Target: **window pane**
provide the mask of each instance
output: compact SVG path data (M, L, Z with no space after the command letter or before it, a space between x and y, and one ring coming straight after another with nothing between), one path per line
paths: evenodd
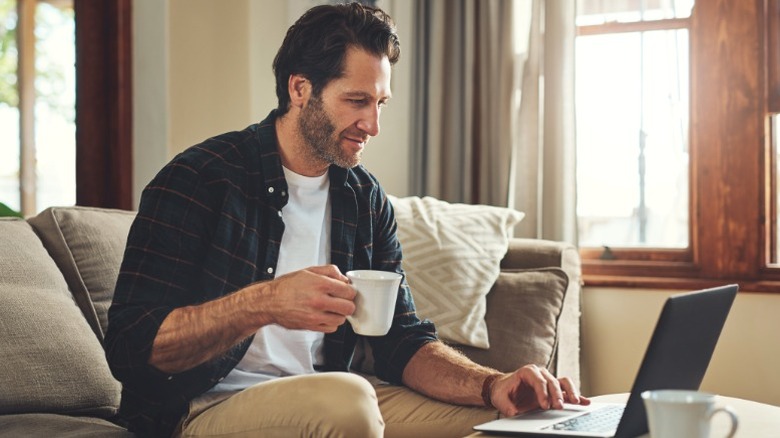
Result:
M37 74L35 84L37 97L35 109L36 127L36 172L37 182L36 204L37 212L51 206L74 205L76 194L75 157L75 26L72 2L58 1L55 6L47 3L39 3L36 13L36 70Z
M613 34L577 37L576 46L576 86L578 219L581 246L684 248L688 246L688 30L672 30Z
M604 24L610 22L626 22L649 21L676 18L685 18L690 17L695 0L577 0L577 26Z
M19 119L16 69L17 63L16 28L17 24L16 3L12 0L0 0L0 201L18 211L20 207L19 172Z

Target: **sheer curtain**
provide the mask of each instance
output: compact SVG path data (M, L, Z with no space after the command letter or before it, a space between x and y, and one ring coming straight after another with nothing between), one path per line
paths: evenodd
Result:
M462 0L452 1L420 0L415 3L415 57L411 189L414 194L434 196L452 202L479 203L512 207L525 212L526 217L517 228L516 235L576 242L575 156L574 143L574 56L575 2L532 0Z

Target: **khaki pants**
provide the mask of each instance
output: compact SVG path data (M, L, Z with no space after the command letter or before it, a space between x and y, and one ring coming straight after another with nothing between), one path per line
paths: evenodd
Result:
M365 378L354 374L334 372L291 377L269 381L235 393L208 393L192 401L188 416L182 421L180 437L343 437L347 438L392 437L460 437L470 434L474 425L497 418L497 411L485 408L456 406L432 400L408 389L375 381L371 383Z

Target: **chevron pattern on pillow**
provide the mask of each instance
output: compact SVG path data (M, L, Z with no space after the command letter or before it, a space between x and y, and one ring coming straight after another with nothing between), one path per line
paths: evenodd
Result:
M500 262L506 253L512 228L524 217L524 213L511 209L492 206L449 203L430 197L413 197L399 198L390 196L398 226L398 236L404 255L402 266L413 295L419 316L433 321L436 325L440 338L445 341L485 349L489 347L487 326L485 322L486 296L498 277L500 270Z

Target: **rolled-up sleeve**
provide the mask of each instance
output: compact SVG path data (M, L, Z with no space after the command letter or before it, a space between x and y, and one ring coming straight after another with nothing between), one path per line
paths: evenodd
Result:
M119 273L112 305L109 310L109 323L105 342L108 361L114 375L127 386L131 386L136 390L170 381L171 377L147 364L157 332L168 314L176 308L202 301L202 292L198 290L197 282L201 274L196 262L204 253L203 241L208 229L208 223L214 215L210 205L209 195L196 169L181 162L174 162L163 170L145 189L139 211L130 231L123 261Z
M437 340L435 325L430 320L420 320L417 314L411 291L404 275L398 294L393 324L388 334L382 337L369 338L372 348L377 376L386 381L396 384L401 384L404 369L411 358L423 345ZM374 202L376 215L373 262L374 269L404 273L401 266L402 252L397 236L397 227L392 206L382 189L378 188Z

